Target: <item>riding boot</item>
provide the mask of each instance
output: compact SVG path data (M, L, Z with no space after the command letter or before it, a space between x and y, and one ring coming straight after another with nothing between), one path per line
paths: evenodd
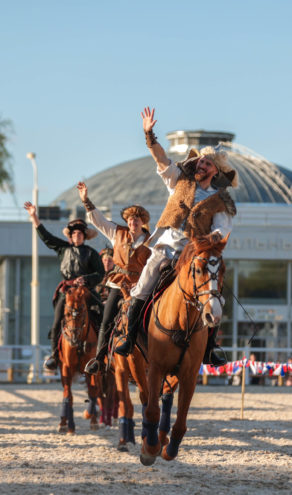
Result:
M216 344L216 338L218 333L219 327L218 325L211 330L211 333L209 333L208 338L207 346L203 360L203 364L210 364L214 366L222 366L226 364L227 363L227 359L225 354L224 352L224 357L220 357L214 350L215 348L219 348L221 347Z
M59 362L59 358L58 345L59 335L56 335L51 341L52 352L48 359L44 362L44 367L50 370L56 370L58 366Z
M129 308L128 315L128 327L126 341L121 345L116 348L115 351L118 354L125 356L125 357L132 353L135 345L138 332L138 318L145 301L137 298L133 297Z
M86 364L85 371L86 372L90 374L95 374L99 371L103 371L104 369L104 359L107 352L109 332L106 332L105 329L104 325L102 324L99 330L96 357L94 360L91 360Z

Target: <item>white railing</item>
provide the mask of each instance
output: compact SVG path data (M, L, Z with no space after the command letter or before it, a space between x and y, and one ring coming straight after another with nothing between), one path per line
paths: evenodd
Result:
M59 371L53 372L44 369L43 364L46 357L50 354L51 350L49 346L39 345L40 346L24 345L4 345L0 347L0 382L16 382L39 383L60 380L60 375ZM251 353L258 352L264 352L268 355L279 353L283 353L287 358L286 362L292 355L292 348L287 348L241 347L224 347L224 352L237 353L237 359L240 360L244 357L248 359Z

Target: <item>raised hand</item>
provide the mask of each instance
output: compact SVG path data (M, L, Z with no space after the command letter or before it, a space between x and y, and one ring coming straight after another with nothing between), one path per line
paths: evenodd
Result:
M143 121L143 128L145 132L149 132L154 126L156 124L157 120L154 120L154 115L155 111L154 107L151 111L150 107L145 107L144 110L144 112L141 112L141 114Z
M34 205L30 202L25 202L24 205L24 207L27 211L30 216L32 216L36 214L36 206Z
M79 193L79 195L82 202L86 201L88 192L86 184L83 182L78 182L77 189L78 187Z

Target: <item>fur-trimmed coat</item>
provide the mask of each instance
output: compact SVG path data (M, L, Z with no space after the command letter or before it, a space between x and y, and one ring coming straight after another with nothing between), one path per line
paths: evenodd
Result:
M194 201L196 190L196 182L193 169L190 174L181 167L181 171L176 184L174 193L170 195L165 208L157 224L157 228L166 228L171 227L179 230L183 226L184 236L191 237L193 231L194 235L204 235L210 233L213 217L216 213L224 212L233 217L236 213L236 208L234 203L228 192L224 189L219 189L216 193L201 201L194 206Z

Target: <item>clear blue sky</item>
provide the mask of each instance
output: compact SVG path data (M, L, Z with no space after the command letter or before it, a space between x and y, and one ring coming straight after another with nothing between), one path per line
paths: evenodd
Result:
M292 169L291 120L292 56L292 2L288 0L221 0L200 1L194 0L148 0L144 2L137 0L109 1L86 0L0 0L1 22L0 38L1 70L0 83L1 95L0 114L13 121L15 131L8 146L14 157L14 170L17 201L21 206L25 199L31 200L32 168L25 155L29 151L36 151L39 174L40 204L48 204L61 192L77 182L115 164L147 154L141 123L140 113L144 105L155 106L158 120L156 131L163 146L167 146L165 133L177 129L225 130L236 133L236 141L255 150L275 162ZM13 204L9 195L0 193L0 208Z

